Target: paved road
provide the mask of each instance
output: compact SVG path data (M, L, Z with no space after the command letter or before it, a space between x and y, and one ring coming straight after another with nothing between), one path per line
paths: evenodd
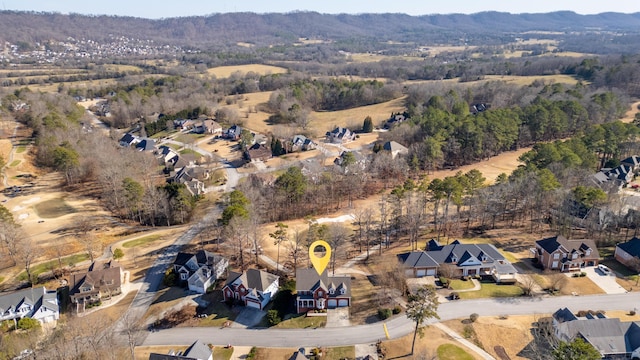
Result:
M382 323L336 328L302 329L263 329L177 328L162 330L149 334L143 345L187 345L198 339L215 344L230 344L242 346L287 347L316 346L335 346L371 343L385 337ZM640 298L636 292L626 294L603 295L524 298L499 298L449 302L441 304L438 312L441 320L448 320L467 316L474 312L482 316L540 314L549 314L562 307L570 307L573 311L590 309L595 310L629 310L640 306ZM386 322L391 338L398 338L413 332L414 323L403 315Z

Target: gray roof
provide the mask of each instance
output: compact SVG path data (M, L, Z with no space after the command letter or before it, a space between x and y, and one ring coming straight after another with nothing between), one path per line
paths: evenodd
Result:
M26 303L32 307L32 311L30 313L32 314L38 311L40 307L44 307L58 313L59 309L56 291L48 292L45 287L37 287L35 288L29 288L10 293L4 293L0 294L0 315L10 310L14 311L22 305Z
M408 152L408 149L404 146L394 141L389 141L385 143L384 142L383 149L385 150L393 152L404 152L404 153Z
M241 278L242 285L243 283L247 289L254 289L262 292L270 285L279 278L279 276L263 271L255 269L249 269L242 273L230 272L227 281L227 285L232 283L239 278Z
M322 274L318 275L317 270L313 269L296 269L296 291L312 291L320 287L325 288L323 289L328 290L333 287L337 292L333 295L329 295L329 297L351 297L351 278L347 275L337 275L329 276L327 270L325 269ZM345 293L341 294L341 289L345 289Z
M196 340L193 344L188 347L184 352L178 352L170 351L169 354L165 354L151 353L148 360L207 360L212 357L212 353L211 349L200 341Z
M414 268L439 267L438 263L424 251L413 251L411 252L399 254L397 256L399 260L405 267Z
M471 258L477 261L488 262L493 262L505 259L493 245L489 244L463 244L458 241L455 241L448 245L433 246L431 242L426 253L430 256L439 264L450 263L461 263ZM486 257L486 261L482 261L483 256ZM453 259L457 259L457 261L453 261Z
M617 247L618 247L634 257L639 257L640 259L640 238L636 237L635 237L630 240L626 242L618 244Z

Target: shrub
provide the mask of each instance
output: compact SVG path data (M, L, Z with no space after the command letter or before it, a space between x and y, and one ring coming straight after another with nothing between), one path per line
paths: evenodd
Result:
M120 248L116 248L113 253L113 257L116 261L117 260L121 258L124 257L124 253L122 249Z
M472 313L469 318L470 321L472 322L476 322L479 316L477 313Z
M168 287L175 286L177 282L177 276L173 268L169 268L165 273L163 280L163 284Z
M581 272L580 275L580 277L585 277L587 275L586 272Z
M27 330L37 329L40 328L40 322L37 320L30 318L26 318L26 317L19 320L17 326L18 324L18 329Z
M378 311L378 317L382 320L384 320L392 316L392 310L387 308L379 308Z
M463 336L465 339L469 339L475 336L475 331L472 326L467 324L463 328Z
M574 273L573 272L572 277L576 278L581 276L581 274L579 273Z
M246 355L245 359L252 360L250 359L255 359L257 353L257 349L254 345L250 350L248 354Z
M629 313L630 316L634 316L636 315L636 311L634 310L630 310Z
M439 280L443 287L448 287L449 283L449 279L445 277L440 277Z
M267 319L270 326L273 326L279 324L281 321L281 319L277 310L269 310L267 313Z
M402 312L402 308L398 305L396 305L393 309L393 311L392 309L393 314L398 314Z

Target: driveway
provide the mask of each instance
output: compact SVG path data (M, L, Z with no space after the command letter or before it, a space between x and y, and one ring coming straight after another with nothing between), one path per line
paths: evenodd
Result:
M237 328L249 328L258 324L267 313L258 309L249 307L245 307L236 317L236 318L230 327Z
M592 281L608 294L620 294L628 292L621 286L616 282L616 276L612 274L613 275L608 275L604 274L597 269L597 267L587 267L580 270L586 273L588 278Z
M341 307L333 309L328 309L327 312L326 327L343 327L350 326L349 315L349 307Z

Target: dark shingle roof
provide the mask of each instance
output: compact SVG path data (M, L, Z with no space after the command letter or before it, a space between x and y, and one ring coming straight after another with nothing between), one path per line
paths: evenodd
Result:
M315 269L296 269L296 291L305 291L314 290L320 286L327 290L332 286L334 286L337 293L336 296L343 296L351 297L351 278L347 275L339 275L329 276L326 269L320 276ZM345 290L345 294L340 294L340 290L344 288Z
M596 246L594 241L586 239L578 240L569 240L561 235L557 236L535 241L541 247L548 253L552 253L561 247L565 249L569 253L575 250L586 251L587 249L591 249L592 253L588 256L592 258L599 258L599 253Z
M397 255L399 259L405 267L413 268L416 267L437 267L438 263L430 256L426 252L422 251L414 251L410 252L404 253Z
M194 255L189 253L179 252L177 255L175 260L173 264L176 265L185 265Z
M634 257L640 257L640 238L635 237L630 240L626 242L618 244L617 247L618 247Z

